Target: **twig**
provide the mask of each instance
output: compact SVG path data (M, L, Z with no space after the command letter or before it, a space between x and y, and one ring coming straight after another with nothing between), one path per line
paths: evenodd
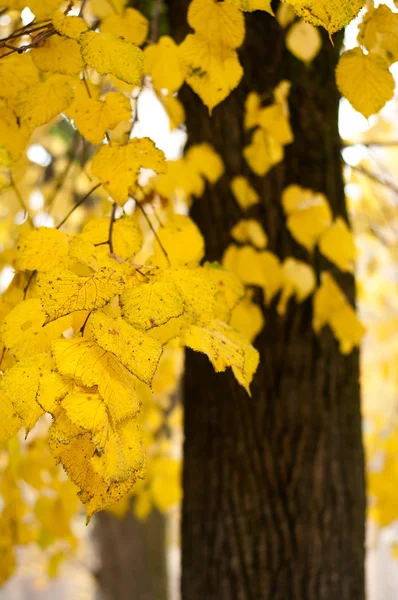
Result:
M82 73L82 79L89 97L90 98L92 98L91 92L89 88L89 87L85 74L84 70Z
M58 229L62 226L78 207L82 205L87 198L97 189L101 186L101 183L99 183L93 187L84 197L77 202L74 206L67 214L57 226L56 229Z
M0 41L0 45L3 43L8 41L12 39L19 38L25 35L29 35L38 31L45 29L47 29L49 24L47 22L46 24L38 25L30 29L23 30L18 30L14 32L5 38L1 40Z
M151 34L149 40L150 42L155 43L157 42L159 31L159 20L162 8L163 0L155 0L155 1L152 13L151 24Z
M27 50L35 47L44 40L58 33L54 30L44 32L44 33L35 40L29 44L24 45L14 49L9 52L5 54L0 56L0 59L4 58L7 56L16 52L20 54ZM0 42L0 46L7 46L7 43Z
M34 277L37 273L37 270L33 270L28 279L27 283L23 291L23 300L25 300L27 295L28 290L32 282Z
M86 4L87 2L87 0L82 0L82 1L80 9L78 16L81 17L83 16L83 12Z
M64 185L69 172L73 165L76 158L78 145L81 139L78 130L75 130L73 138L73 144L71 149L70 156L69 160L63 172L58 178L56 182L53 190L47 201L48 208L48 212L50 213L54 204L56 198L59 192Z
M27 219L33 228L34 228L34 224L32 219L28 211L24 201L20 192L16 186L16 185L13 179L11 179L11 184L15 192L21 207L24 211Z
M170 260L168 256L167 252L162 243L146 212L141 204L138 200L136 200L136 204L137 206L141 211L156 239L169 265L170 267L171 265Z
M350 168L367 177L373 181L389 189L393 192L398 195L398 187L393 184L393 183L385 181L381 179L375 174L365 168L360 166L356 166L348 165Z
M152 203L152 209L155 217L159 225L159 227L164 228L164 226L160 219L160 218L156 210L154 205Z
M82 336L84 335L84 331L89 318L91 315L92 314L90 310L82 326L79 331L82 335Z
M109 249L111 254L114 254L113 243L113 231L115 219L116 210L117 206L115 202L114 201L112 208L109 231L108 240Z

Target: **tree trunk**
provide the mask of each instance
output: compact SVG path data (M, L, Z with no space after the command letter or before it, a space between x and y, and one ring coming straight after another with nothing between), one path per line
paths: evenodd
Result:
M265 310L266 326L256 341L262 360L252 386L252 399L234 380L231 373L215 374L206 357L189 351L187 355L185 383L185 435L183 480L184 492L182 536L182 600L364 600L364 473L359 388L358 351L343 357L329 329L316 336L312 328L312 300L299 305L291 300L285 318L277 315L274 304ZM341 275L317 253L311 257L295 243L286 228L281 203L281 192L292 182L326 194L334 214L346 216L338 124L339 97L333 76L342 36L334 36L334 48L325 35L322 52L309 68L285 50L284 33L274 18L260 11L246 15L247 37L239 55L245 72L243 81L225 102L215 108L211 117L199 98L185 85L180 96L186 109L189 143L210 142L223 158L227 173L195 203L191 214L206 238L208 260L220 259L230 240L229 230L243 216L230 191L229 184L233 176L244 173L261 196L261 204L249 210L248 216L260 219L269 237L269 249L283 258L293 255L312 264L319 278L320 271L329 267L349 299L354 302L354 280ZM249 91L269 94L282 78L293 82L290 101L295 143L285 148L285 160L264 178L252 175L241 153L249 138L243 127L243 104ZM186 23L187 0L168 0L172 35L180 42L188 31Z
M106 512L99 513L96 517L96 525L95 534L99 552L100 565L96 574L101 600L167 600L166 548L165 517L154 510L145 522L140 522L130 513L123 519L119 519Z

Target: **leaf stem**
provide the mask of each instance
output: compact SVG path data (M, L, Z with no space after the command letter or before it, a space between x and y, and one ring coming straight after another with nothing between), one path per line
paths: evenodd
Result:
M33 228L35 227L32 219L31 216L30 216L23 198L14 181L12 177L11 179L11 184L15 192L21 207L24 211L27 219Z
M171 265L170 260L168 256L167 252L160 239L157 233L146 212L141 204L138 200L136 200L136 204L142 213L150 228L154 235L154 236L158 243L169 265L170 267Z
M101 183L97 183L83 198L81 198L74 206L67 214L57 226L56 229L58 229L62 226L78 207L82 205L87 198L97 189L101 186Z
M113 231L115 220L116 210L117 206L115 202L114 201L112 208L109 231L108 240L109 249L111 254L114 254L113 241Z

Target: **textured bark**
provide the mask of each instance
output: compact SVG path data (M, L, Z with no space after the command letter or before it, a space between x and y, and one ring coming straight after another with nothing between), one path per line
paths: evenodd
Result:
M266 312L266 327L255 343L262 357L250 399L229 373L216 375L205 356L189 352L187 356L185 390L184 498L182 536L182 598L186 600L364 600L364 479L359 392L358 352L343 357L329 329L317 337L312 330L312 304L310 300L301 305L290 302L286 317L278 317L273 304ZM219 259L230 241L229 228L243 216L230 192L229 183L234 175L245 174L261 196L261 205L250 210L248 216L260 219L270 239L269 248L282 258L293 255L312 264L318 276L323 268L330 268L350 300L354 302L354 283L351 277L342 276L317 253L312 257L294 242L286 228L280 199L282 190L292 182L326 193L334 214L346 216L337 120L339 99L334 80L334 71L339 49L339 38L333 47L325 36L323 51L311 67L304 66L285 51L284 34L274 19L262 12L248 14L246 40L240 54L245 74L239 88L209 116L199 98L185 86L182 92L190 143L210 142L223 158L227 173L194 204L192 215L206 238L208 260ZM251 174L241 153L250 136L243 129L243 104L249 90L268 95L282 78L293 83L290 100L295 142L286 148L285 160L262 179ZM172 34L179 42L187 32L186 19L187 0L168 1Z
M149 517L147 521L139 522L131 513L121 520L106 512L99 513L96 517L96 540L98 545L100 565L96 574L101 600L167 600L165 520L161 514L155 511Z

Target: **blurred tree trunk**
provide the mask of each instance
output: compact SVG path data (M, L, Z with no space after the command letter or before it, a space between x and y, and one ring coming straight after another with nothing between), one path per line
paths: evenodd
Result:
M359 387L358 351L343 357L329 329L317 337L312 330L312 300L300 305L290 302L285 318L277 315L274 304L265 311L266 327L255 342L262 359L252 387L252 399L234 380L231 373L216 375L205 356L188 351L185 382L184 494L182 536L182 599L189 600L364 600L364 474ZM189 144L209 142L223 158L227 170L223 178L195 203L191 214L206 238L208 260L219 260L230 241L229 229L243 216L230 192L229 183L233 176L244 173L261 196L261 204L249 211L248 216L261 220L269 238L269 248L281 257L294 256L312 263L318 276L323 268L333 268L317 254L311 258L294 242L286 228L280 193L292 182L325 193L335 215L346 216L338 124L339 96L335 85L334 72L342 37L334 36L334 48L324 34L322 52L309 68L285 50L284 33L274 18L260 11L246 15L246 41L239 52L245 75L239 87L209 115L201 100L185 85L180 96L186 109ZM285 148L285 160L262 179L251 174L241 152L251 137L243 129L244 102L248 93L253 90L270 97L273 89L284 78L292 82L290 101L295 142ZM186 14L188 0L168 0L172 35L179 43L187 33ZM332 271L351 302L355 302L354 279Z
M154 510L145 522L138 521L131 512L123 519L119 519L106 512L99 513L96 518L95 538L97 542L100 564L96 574L101 600L167 600L166 544L165 527L165 517L158 512Z

